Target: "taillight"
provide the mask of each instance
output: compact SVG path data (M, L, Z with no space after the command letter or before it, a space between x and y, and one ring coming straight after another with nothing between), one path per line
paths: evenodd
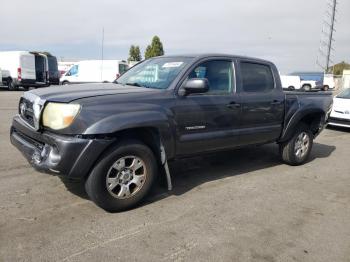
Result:
M17 69L18 75L18 81L21 81L22 78L21 73L21 68L19 68Z

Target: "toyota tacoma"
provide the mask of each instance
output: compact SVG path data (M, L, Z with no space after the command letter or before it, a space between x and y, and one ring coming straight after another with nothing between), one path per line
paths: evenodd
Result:
M286 164L299 165L307 161L315 138L323 129L331 112L332 96L327 92L301 92L291 91L285 92L282 88L278 71L274 64L264 60L239 56L207 54L204 55L165 56L149 59L139 63L126 72L113 83L87 84L53 87L25 92L19 102L18 113L13 119L10 135L12 144L18 148L35 169L60 176L83 181L88 195L97 205L108 211L121 211L135 206L143 200L153 185L158 174L164 174L169 189L171 189L171 174L167 162L204 153L226 150L244 146L275 143L279 145L281 158Z

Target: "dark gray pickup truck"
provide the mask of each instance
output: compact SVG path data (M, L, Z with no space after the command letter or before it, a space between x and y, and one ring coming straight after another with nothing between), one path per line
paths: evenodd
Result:
M290 165L300 165L306 161L310 153L314 139L323 129L329 116L332 104L332 95L326 92L283 92L276 66L268 61L251 58L227 55L187 55L185 56L167 56L150 59L137 64L113 83L53 87L25 92L19 103L19 113L14 117L11 132L11 141L37 170L84 181L87 194L98 205L108 211L118 211L130 208L138 204L146 196L155 180L158 173L164 173L167 179L168 186L171 190L171 178L167 162L185 157L250 145L276 143L280 145L281 158Z

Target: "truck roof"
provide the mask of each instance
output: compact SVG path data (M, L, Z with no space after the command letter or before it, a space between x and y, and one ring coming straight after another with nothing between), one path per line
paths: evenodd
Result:
M198 59L206 58L211 57L228 57L233 58L246 59L258 61L266 63L271 63L270 61L258 58L245 56L236 55L221 53L191 53L189 54L170 55L160 56L163 57L188 57Z

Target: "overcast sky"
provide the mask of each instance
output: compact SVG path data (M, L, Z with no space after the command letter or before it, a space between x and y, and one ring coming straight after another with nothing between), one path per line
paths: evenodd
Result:
M146 1L138 0L62 0L58 1L36 0L25 1L21 0L10 0L2 3L0 19L1 34L0 39L0 50L46 50L63 59L99 59L101 55L101 38L103 26L105 31L105 59L127 59L130 44L140 45L142 54L154 35L158 35L163 43L166 54L214 52L253 56L273 60L284 74L296 70L319 70L315 63L322 29L322 22L326 8L326 0L168 0L152 0ZM334 61L339 62L343 60L350 62L350 0L339 0L337 19Z

